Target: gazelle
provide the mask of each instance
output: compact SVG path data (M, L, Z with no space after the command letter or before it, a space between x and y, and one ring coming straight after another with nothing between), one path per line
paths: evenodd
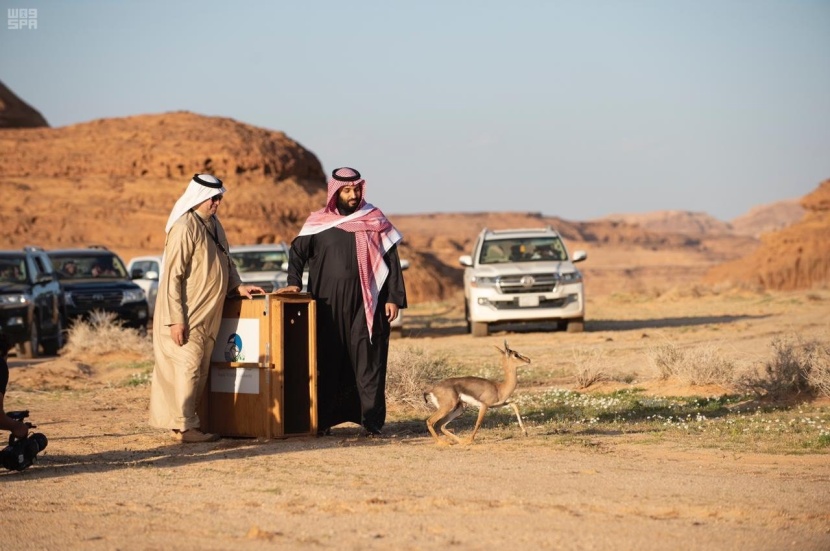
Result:
M460 439L446 428L447 424L463 413L467 404L479 407L478 417L473 431L467 443L472 443L488 409L492 407L511 406L515 413L523 434L528 435L516 404L508 401L517 386L517 374L518 364L511 362L511 358L527 364L532 363L529 358L509 348L505 339L503 350L496 346L503 356L504 381L498 382L480 377L470 376L449 378L439 382L430 390L424 393L424 401L431 402L438 410L426 420L427 428L439 444L447 444L437 436L435 428L436 423L442 432L456 443L463 443Z

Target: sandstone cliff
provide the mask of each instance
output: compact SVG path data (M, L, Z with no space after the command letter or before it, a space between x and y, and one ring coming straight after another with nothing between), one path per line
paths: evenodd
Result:
M7 199L0 208L2 227L0 234L8 245L36 244L46 247L84 246L93 242L117 249L125 256L163 249L165 223L171 208L195 172L211 172L224 180L229 190L222 213L235 242L270 242L290 238L310 211L320 207L325 198L325 176L315 155L282 133L257 128L228 119L203 116L182 112L95 121L61 128L0 131L0 177Z
M705 281L712 283L728 281L760 286L764 288L782 290L807 289L818 286L827 286L830 281L830 179L801 200L801 206L807 211L801 221L779 231L761 235L761 246L750 256L715 267L706 274Z

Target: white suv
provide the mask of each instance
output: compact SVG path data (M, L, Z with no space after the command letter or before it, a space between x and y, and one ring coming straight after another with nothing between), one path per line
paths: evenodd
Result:
M587 259L586 251L576 251L571 258L558 232L549 227L542 229L482 230L475 243L472 256L465 255L458 258L464 269L465 312L469 331L476 337L488 335L490 325L522 322L556 322L561 330L566 328L570 333L584 331L585 300L582 274L573 264Z
M128 264L127 269L133 282L140 286L144 292L148 303L149 311L149 318L153 320L155 304L158 292L158 288L162 270L162 256L141 256L132 258Z

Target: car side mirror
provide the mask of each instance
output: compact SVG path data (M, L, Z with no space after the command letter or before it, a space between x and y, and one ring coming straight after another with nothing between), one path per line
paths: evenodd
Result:
M472 257L469 255L462 255L459 259L459 263L463 266L468 267L472 267L473 265Z
M575 263L583 261L587 259L587 252L582 250L576 250L573 255L572 262Z
M400 264L401 270L405 270L409 268L410 264L411 263L407 260L400 260Z

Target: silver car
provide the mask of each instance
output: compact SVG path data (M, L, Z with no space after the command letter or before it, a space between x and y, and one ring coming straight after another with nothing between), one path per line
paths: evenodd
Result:
M274 243L270 244L261 244L230 246L229 251L230 257L234 263L241 278L244 283L261 287L269 293L284 286L285 272L284 264L288 258L288 246L283 243Z

